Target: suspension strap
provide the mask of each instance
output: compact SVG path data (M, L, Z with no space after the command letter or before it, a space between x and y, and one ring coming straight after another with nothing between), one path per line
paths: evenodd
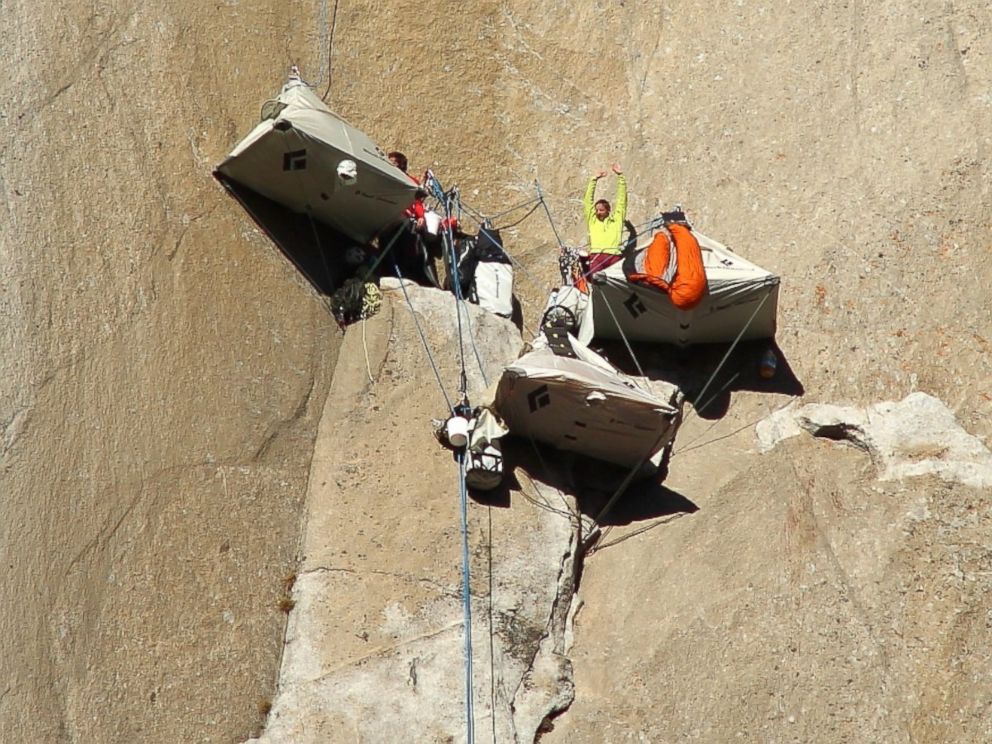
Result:
M436 362L427 342L425 335L406 289L405 283L398 265L394 264L394 268L409 309L414 320L417 330L430 363L440 390L444 398L449 411L454 415L455 411L450 398L445 389Z
M462 315L461 311L462 295L457 253L455 247L451 219L454 202L453 191L444 195L443 206L446 219L446 226L442 235L443 249L447 255L451 273L457 324L460 360L460 367L459 390L462 402L467 401L467 380L464 345L464 334L462 326Z
M773 286L764 296L755 309L730 346L696 398L693 402L693 409L696 410L696 403L701 400L729 357L768 298L774 290Z
M610 314L625 346L640 376L646 379L646 375L635 354L625 334L622 329L618 319L610 303L607 298L605 293L599 292Z
M379 254L373 264L365 272L365 280L369 279L373 277L375 271L386 256L390 251L401 234L408 229L407 225L404 223L399 225L384 249Z
M550 211L544 197L543 191L538 181L535 179L535 186L540 203L543 207L553 232L554 232L559 248L563 248L565 244L562 240Z

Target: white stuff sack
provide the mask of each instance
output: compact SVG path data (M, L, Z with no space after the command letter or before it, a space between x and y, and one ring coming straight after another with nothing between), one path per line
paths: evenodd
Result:
M513 269L511 265L495 262L480 262L475 269L475 294L481 307L491 312L508 318L512 316Z

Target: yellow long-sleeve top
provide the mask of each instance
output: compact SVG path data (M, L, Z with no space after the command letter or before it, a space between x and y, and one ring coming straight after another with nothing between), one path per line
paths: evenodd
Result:
M589 180L583 200L584 215L587 223L589 235L589 253L604 253L614 255L620 255L622 251L624 223L626 219L627 197L627 190L625 178L621 173L617 178L617 186L615 203L609 215L603 220L597 218L594 207L597 179L593 177Z

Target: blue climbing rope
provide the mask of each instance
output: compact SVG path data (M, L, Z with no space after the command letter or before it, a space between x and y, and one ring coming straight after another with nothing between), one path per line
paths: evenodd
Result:
M462 542L463 604L464 634L466 719L468 744L474 744L473 666L472 629L472 619L470 581L470 569L468 545L468 523L467 504L468 500L466 480L465 453L461 451L458 455Z

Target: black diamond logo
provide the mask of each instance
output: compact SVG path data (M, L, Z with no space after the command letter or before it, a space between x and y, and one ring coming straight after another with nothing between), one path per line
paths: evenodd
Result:
M531 414L551 403L548 385L544 385L527 395L528 404Z
M302 149L285 153L283 159L283 171L301 170L305 169L307 165L306 150Z
M633 318L638 318L640 314L644 313L647 309L637 294L634 293L623 303Z

